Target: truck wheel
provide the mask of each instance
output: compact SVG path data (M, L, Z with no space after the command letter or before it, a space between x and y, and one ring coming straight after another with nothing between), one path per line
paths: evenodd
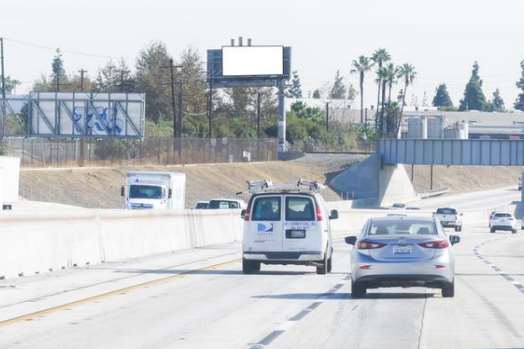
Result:
M446 298L450 298L454 297L454 280L452 283L448 284L441 289L442 295L442 297Z
M243 259L242 262L242 270L243 274L252 274L260 271L260 262Z
M491 228L490 231L491 233L495 233L495 228Z
M354 299L362 298L366 295L367 289L360 283L352 281L351 284L351 297Z
M327 254L328 256L328 251L326 251L324 259L322 263L316 267L316 273L319 274L323 275L328 273L328 261Z

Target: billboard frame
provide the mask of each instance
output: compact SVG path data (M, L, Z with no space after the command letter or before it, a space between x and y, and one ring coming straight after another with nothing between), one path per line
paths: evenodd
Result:
M291 78L291 65L292 51L291 47L282 45L275 45L237 46L240 47L283 47L283 75L250 75L228 76L223 76L223 58L222 48L224 47L233 47L225 45L218 49L211 49L207 50L207 80L211 96L214 88L252 87L275 87L278 89L277 126L278 139L277 150L280 153L287 151L286 135L286 119L284 103L285 95L285 82ZM209 111L211 114L212 108L212 104Z
M17 118L23 111L25 107L27 115L25 137L50 138L96 138L143 139L145 131L145 94L116 92L112 93L104 92L97 93L91 92L31 92L30 94L21 96L10 96L6 98L7 111L3 119L12 115ZM41 102L53 103L52 112L41 107ZM68 118L67 134L61 128L63 118ZM92 133L95 126L101 127L107 133ZM138 114L132 117L129 110L132 103ZM103 107L105 119L101 118L99 111ZM18 103L19 108L14 108L10 102ZM79 115L76 110L77 106L82 110ZM123 123L120 132L118 122ZM105 108L100 104L106 103ZM110 115L105 115L106 111ZM88 126L88 122L93 124ZM100 127L97 132L101 132ZM45 129L41 130L42 125Z

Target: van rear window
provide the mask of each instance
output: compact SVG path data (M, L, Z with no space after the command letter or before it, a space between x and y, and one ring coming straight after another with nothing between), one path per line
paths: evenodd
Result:
M262 197L255 199L253 209L253 215L252 220L257 221L279 221L281 216L281 202L280 197Z
M310 198L304 197L286 197L286 221L314 221L315 219L314 209L313 202Z

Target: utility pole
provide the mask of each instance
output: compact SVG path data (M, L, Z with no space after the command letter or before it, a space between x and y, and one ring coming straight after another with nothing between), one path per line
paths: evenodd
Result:
M183 113L183 81L179 79L178 84L179 82L178 91L178 108L177 129L176 127L177 134L177 138L181 138L182 137L182 133Z
M80 75L80 91L83 92L84 92L84 75L87 71L83 69L81 69L80 71L79 69Z
M261 113L261 95L260 91L257 91L257 130L256 128L257 134L257 139L260 139L260 131Z
M174 68L173 59L170 59L169 70L170 68L170 74L171 100L172 104L173 122L173 134L174 140L176 139L177 130L176 113L176 100L175 95ZM174 141L173 144L173 150L176 151L176 142Z
M211 139L212 137L212 122L213 102L213 76L210 76L209 81L209 86L208 107L208 138Z
M1 87L2 95L2 106L1 110L2 114L2 118L0 121L1 125L0 126L1 130L0 139L3 139L5 133L5 129L6 107L6 91L5 80L4 57L4 41L2 37L0 37L0 59L1 71L1 75L2 89Z
M124 72L122 69L120 72L120 92L122 92L122 93L126 92L126 88L124 80Z
M178 115L177 119L176 97L175 90L175 69L183 67L180 65L175 65L172 57L169 61L169 67L163 67L165 68L169 68L170 72L171 101L172 106L173 118L173 149L174 153L179 147L177 147L177 138L181 136L181 115ZM178 114L180 114L182 110L181 103L182 105L182 98L181 93L182 89L180 86L179 101L180 105L178 107ZM181 155L181 149L178 149L179 155Z
M79 166L82 167L84 166L85 156L85 138L87 135L87 127L86 129L87 124L84 119L84 124L81 130L83 130L84 135L80 135L80 147L79 162ZM86 70L82 68L79 72L80 72L80 91L84 93L84 75L87 71Z
M326 120L325 118L326 131L329 131L329 101L326 102L325 110Z

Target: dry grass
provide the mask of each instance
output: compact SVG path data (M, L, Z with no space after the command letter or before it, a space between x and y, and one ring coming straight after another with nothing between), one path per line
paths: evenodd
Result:
M324 182L326 173L330 170L327 165L298 162L275 162L250 163L210 164L166 166L144 166L109 168L40 169L22 169L20 177L20 192L23 197L30 200L54 202L93 208L117 208L122 207L122 200L120 196L120 188L124 183L126 171L132 170L178 171L186 173L187 179L186 206L191 207L198 200L206 200L218 197L235 197L235 193L246 189L246 181L251 179L270 178L275 182L283 183L293 181L300 177L314 179ZM324 189L324 196L329 200L334 200L339 197L329 189Z
M524 169L521 167L512 167L506 166L494 167L472 166L434 166L433 181L433 189L448 188L451 192L458 193L469 192L511 186L517 186L519 177ZM430 190L430 166L422 166L416 165L414 173L414 183L415 187L418 192L424 192ZM411 166L405 165L407 172L411 177Z

